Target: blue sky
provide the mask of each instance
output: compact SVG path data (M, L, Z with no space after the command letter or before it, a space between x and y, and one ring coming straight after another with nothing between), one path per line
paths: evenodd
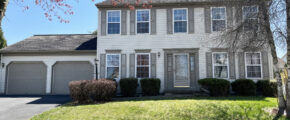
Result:
M22 3L22 5L29 5L30 8L27 10L22 10L24 9L14 2L14 0L10 0L7 10L6 15L3 20L2 24L5 37L7 39L8 45L15 43L22 40L35 34L73 34L77 33L82 34L89 33L97 29L98 17L98 10L94 4L103 0L94 0L97 2L92 2L92 0L71 0L71 4L73 7L74 14L66 17L70 22L66 24L64 23L60 23L55 17L52 22L48 20L44 15L44 13L40 6L36 6L32 1L35 0L24 0L26 1L31 1Z
M29 5L30 8L27 10L22 10L24 9L14 2L14 0L10 0L7 10L6 15L3 20L2 24L5 37L7 39L8 45L10 45L36 34L83 34L90 33L97 29L98 17L98 9L95 7L95 3L101 2L103 0L96 0L93 3L92 0L73 0L69 1L73 8L74 14L69 16L63 16L71 22L69 23L60 23L55 17L52 22L48 20L44 15L44 11L40 7L35 5L33 0L27 0L21 5ZM279 58L285 54L285 50L281 49L281 47L277 47Z

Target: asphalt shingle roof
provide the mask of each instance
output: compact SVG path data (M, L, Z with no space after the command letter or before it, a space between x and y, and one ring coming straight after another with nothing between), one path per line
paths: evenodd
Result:
M236 0L152 0L152 3L150 4L167 4L182 3L190 3L205 2L217 2L232 1L238 1ZM108 6L112 5L112 0L104 0L104 1L97 4L95 4L99 7L104 6ZM119 4L120 5L125 5L129 3L130 4L135 4L136 2L136 0L124 0L125 1ZM148 3L148 0L142 0L139 2L144 3ZM117 1L119 0L115 0Z
M66 52L83 51L96 51L96 47L97 37L96 35L88 34L57 34L55 35L35 35L24 40L7 47L0 50L1 53L12 52L60 52L64 51L62 52L68 51Z

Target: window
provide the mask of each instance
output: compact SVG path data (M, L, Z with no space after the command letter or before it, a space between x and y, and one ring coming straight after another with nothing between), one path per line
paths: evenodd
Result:
M261 54L259 53L246 53L246 68L247 78L261 78L262 76L262 71L261 58Z
M136 14L137 20L137 33L149 33L150 27L150 10L137 10L137 16Z
M121 77L119 76L120 70L120 55L118 54L107 54L106 59L106 78L110 78L115 79Z
M258 28L258 7L256 6L244 6L243 9L243 16L244 24L243 26L244 30L248 31L249 30L257 30Z
M213 7L215 8L211 8L212 26L212 31L223 31L226 27L226 8L224 7Z
M213 66L214 78L228 78L228 54L226 53L213 53Z
M107 28L108 28L107 30L108 34L120 34L120 26L121 28L120 20L121 12L119 11L108 11L107 16L108 16L107 23L108 23Z
M136 57L136 77L139 78L149 78L150 76L150 54L137 54Z
M183 9L185 8L181 9L175 9L172 11L174 11L173 13L174 15L173 14L174 18L173 16L174 22L174 33L186 33L187 31L187 23L188 25L187 20L187 9Z

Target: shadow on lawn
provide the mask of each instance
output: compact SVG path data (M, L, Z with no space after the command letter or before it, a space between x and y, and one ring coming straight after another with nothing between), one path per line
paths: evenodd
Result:
M221 97L204 97L186 96L156 96L150 97L144 96L146 97L135 97L121 98L123 97L115 98L114 97L113 102L126 101L152 101L169 100L198 100L221 101L227 100L234 101L265 101L269 101L265 99L267 98L266 97L258 96L247 97L239 96Z

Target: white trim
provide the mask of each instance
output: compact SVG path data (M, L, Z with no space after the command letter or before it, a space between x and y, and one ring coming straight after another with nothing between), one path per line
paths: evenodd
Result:
M173 65L172 63L173 67L174 70L173 71L173 77L174 75L173 80L173 87L176 88L190 88L191 83L190 76L191 71L190 70L190 57L189 53L177 53L173 54ZM177 55L186 55L187 56L188 66L187 64L188 68L188 76L187 74L188 78L189 86L176 86L174 85L176 80L176 70L175 72L176 67L175 60L176 62L175 57Z
M149 74L148 78L152 77L151 76L151 54L149 53L136 53L135 56L135 77L139 79L143 79L142 78L138 78L137 75L137 66L138 68L137 59L138 55L147 55L149 56L148 60L149 58L149 65L147 66L147 65L143 67L148 67L149 67Z
M121 77L121 54L106 54L106 61L105 74L105 78L107 78L107 68L110 67L118 67L116 66L108 66L108 61L107 63L108 59L108 56L111 55L118 55L119 57L119 67L118 65L119 69L119 77L116 79L120 79Z
M188 21L189 18L187 17L189 17L188 12L188 8L173 8L172 11L172 22L173 20L172 24L173 28L172 26L173 30L173 34L179 34L188 33L189 30L187 29L189 28ZM186 20L177 20L180 21L186 21L187 23L186 32L175 32L174 23L175 25L174 12L176 10L186 10Z
M106 31L107 35L121 35L121 33L122 23L121 25L122 17L121 10L108 10L106 14L107 14L106 17L106 29L107 27ZM115 12L118 11L120 15L120 22L109 22L111 23L119 23L120 25L119 30L120 28L119 34L109 34L108 31L109 31L108 27L109 21L107 20L109 20L108 17L109 17L108 14L110 12Z
M213 78L217 78L219 77L215 77L215 66L226 66L224 65L215 65L214 56L214 54L226 54L227 56L227 66L226 64L227 68L227 77L222 79L229 79L229 75L230 77L229 72L229 56L228 52L213 52L212 55L212 64L213 72L212 70L213 74Z
M150 34L151 32L151 9L137 9L135 12L135 24L136 34ZM149 17L148 21L146 21L138 22L138 20L137 16L138 18L137 13L139 11L149 11ZM138 33L137 27L138 29L137 23L146 23L149 22L149 26L148 29L149 27L149 32L147 33Z
M245 62L245 73L246 71L245 75L246 73L246 78L249 79L254 79L254 80L258 79L262 79L263 77L263 68L262 70L263 66L262 61L262 56L261 52L245 52L244 56ZM261 77L248 77L247 70L247 65L248 67L247 60L246 54L248 53L259 53L260 57L260 64L250 65L248 66L260 66L261 73Z
M219 31L213 31L213 21L212 16L213 18L212 9L215 8L225 8L225 19L218 19L221 20L225 20L225 29L227 29L227 13L226 9L227 11L226 7L211 7L210 12L211 16L210 20L211 18L211 32L221 32ZM215 20L217 20L216 18Z

